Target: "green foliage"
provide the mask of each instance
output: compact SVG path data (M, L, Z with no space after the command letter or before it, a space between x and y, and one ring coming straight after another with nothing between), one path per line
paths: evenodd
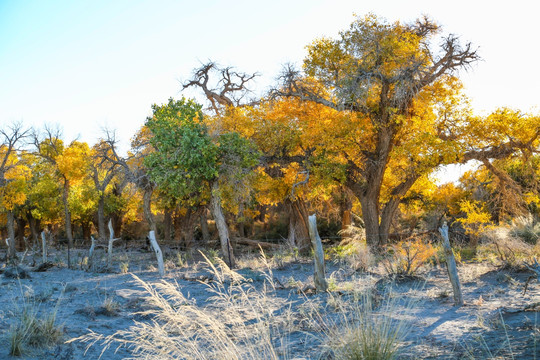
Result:
M153 116L147 119L146 125L151 133L150 143L156 151L151 152L144 160L145 166L149 169L148 173L163 191L177 198L184 198L193 193L199 194L208 183L216 178L218 174L217 167L218 148L212 142L206 127L201 121L202 117L201 106L193 101L184 99L177 101L170 99L166 105L153 105Z
M256 163L259 155L253 144L236 133L226 133L213 137L209 133L207 126L202 122L201 106L193 101L183 98L179 100L170 99L167 104L159 106L153 105L153 116L147 119L146 125L151 132L150 143L154 149L145 159L144 163L150 176L164 193L182 200L189 198L191 202L195 202L196 197L209 190L209 185L221 176L237 177L243 173L242 169L253 167Z

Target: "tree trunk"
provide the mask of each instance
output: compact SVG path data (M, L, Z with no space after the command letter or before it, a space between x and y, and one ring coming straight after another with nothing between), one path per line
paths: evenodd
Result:
M177 211L174 218L175 238L178 242L178 243L182 245L185 250L192 249L194 241L194 228L195 222L198 216L198 212L194 212L191 208L188 208L185 213L186 214L181 214Z
M152 198L153 188L147 188L144 190L143 197L143 210L145 218L149 226L150 231L154 231L154 235L157 234L156 224L154 218L154 217L151 211L151 202Z
M206 244L210 239L210 235L208 226L207 213L207 209L205 208L200 216L200 223L203 241L203 244Z
M28 222L33 241L34 246L38 243L39 239L38 230L37 230L39 225L37 223L40 221L36 219L32 216L31 212L27 213Z
M8 252L7 257L10 259L15 259L16 257L15 236L15 221L14 217L13 212L12 210L8 210L7 213L7 226L9 242L8 245Z
M72 246L73 248L73 239L71 219L71 215L68 202L69 190L70 185L69 184L69 180L65 179L64 180L64 184L62 198L64 207L65 217L65 227L66 235L68 239L68 253L70 249Z
M70 252L73 245L73 240L71 220L71 214L69 208L68 200L69 190L69 181L64 178L64 184L62 198L64 206L65 216L65 228L68 241L67 258L68 268L71 268L71 261Z
M349 194L347 188L342 188L341 196L339 200L340 213L341 221L341 231L346 230L352 223L352 202Z
M171 232L172 224L172 210L168 208L167 207L164 211L164 223L163 221L164 229L164 241L169 242L172 240Z
M81 225L83 235L83 239L86 240L90 240L91 232L91 222L82 222Z
M121 237L122 230L123 224L123 219L124 215L121 213L114 213L113 215L112 213L110 219L112 220L114 232L120 237Z
M309 252L311 244L309 232L309 226L307 208L305 201L301 198L298 198L293 201L289 201L289 214L290 218L289 225L289 232L288 239L289 243L297 248L299 252L305 254Z
M225 260L229 265L230 269L235 267L235 260L233 251L232 247L230 243L229 232L225 219L222 208L221 204L221 200L219 196L219 186L216 180L212 186L212 191L211 196L210 205L219 235L222 253Z
M376 198L365 196L360 197L360 201L362 208L362 214L364 222L366 235L366 243L372 247L378 246L381 243L386 243L387 238L381 238L385 234L380 234L379 223L379 213L378 198Z
M105 227L105 199L103 194L101 194L99 198L98 205L98 235L100 240L105 240L107 237Z
M26 220L22 217L18 217L16 220L17 225L16 238L16 246L19 252L20 251L27 250L25 242L25 234Z

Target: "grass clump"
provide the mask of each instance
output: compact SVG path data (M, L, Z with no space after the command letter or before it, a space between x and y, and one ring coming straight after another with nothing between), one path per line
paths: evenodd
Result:
M326 346L328 350L330 358L338 360L363 360L367 359L388 360L398 358L400 347L409 330L410 319L407 315L414 304L410 301L402 302L400 298L388 292L378 307L371 292L366 292L361 295L357 301L350 305L348 309L341 309L342 318L328 327Z
M532 216L527 217L518 217L512 221L512 225L510 229L510 236L521 239L523 241L531 245L536 245L540 237L540 222L535 222Z
M339 245L331 249L331 253L337 263L342 263L347 265L354 271L367 271L370 266L374 264L374 257L367 244L365 238L365 229L350 225L345 229L338 233L344 237Z
M8 332L9 348L9 354L13 356L21 356L28 352L33 348L40 348L53 346L59 342L63 335L63 327L56 324L56 308L53 313L40 316L38 314L38 305L34 303L29 302L24 304L22 308L18 313L17 319L15 324L11 326Z

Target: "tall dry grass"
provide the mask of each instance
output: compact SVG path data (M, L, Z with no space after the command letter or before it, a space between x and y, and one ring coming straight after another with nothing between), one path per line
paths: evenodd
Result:
M332 359L341 360L389 360L397 358L404 340L411 330L410 326L413 319L411 314L413 307L417 306L417 301L411 298L405 298L393 293L390 288L381 299L372 291L363 292L356 300L351 302L341 309L338 319L326 325L326 351L325 356Z
M200 305L184 294L178 284L164 281L156 284L150 284L133 275L134 279L147 291L146 304L148 308L138 314L152 318L149 322L136 322L128 329L118 331L109 337L94 332L71 340L87 342L91 346L97 344L103 346L102 355L109 347L122 346L129 348L137 359L194 359L269 360L282 358L287 356L280 349L287 336L274 325L273 313L283 306L284 301L269 295L266 288L258 290L247 280L237 273L229 269L225 263L215 258L216 266L209 260L208 265L213 274L214 281L207 285L212 297L207 301L208 305Z

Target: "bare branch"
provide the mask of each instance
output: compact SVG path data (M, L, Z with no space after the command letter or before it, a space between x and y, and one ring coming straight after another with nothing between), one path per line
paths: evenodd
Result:
M222 107L252 105L253 102L247 103L243 103L244 99L250 92L247 84L259 74L255 73L251 74L234 71L232 67L221 68L215 63L210 61L194 71L193 78L182 85L182 90L195 86L200 88L210 103L210 108L218 115ZM214 88L209 84L212 74L219 74L219 78Z

